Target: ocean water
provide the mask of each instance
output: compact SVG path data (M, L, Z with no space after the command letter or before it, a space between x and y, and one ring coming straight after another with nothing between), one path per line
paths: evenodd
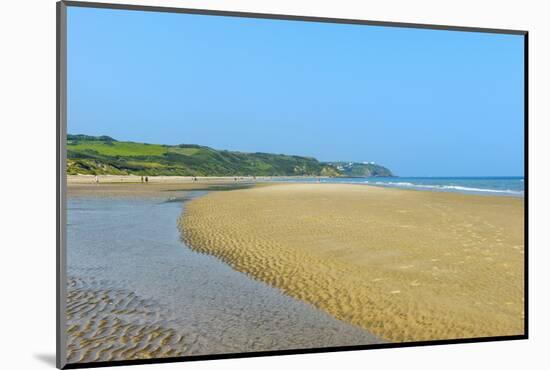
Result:
M298 182L315 182L364 184L378 186L408 189L430 191L457 192L461 193L524 197L524 177L372 177L370 178L324 178L320 179L312 178L287 178L273 181Z

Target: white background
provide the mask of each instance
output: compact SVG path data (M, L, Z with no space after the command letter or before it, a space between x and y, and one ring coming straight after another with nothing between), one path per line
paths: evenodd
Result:
M55 0L11 0L2 2L0 29L0 125L2 132L0 148L1 265L0 269L2 289L0 344L0 367L7 369L28 369L53 368L55 349L55 37ZM548 286L550 257L547 230L550 226L546 219L549 199L548 132L550 98L547 94L548 90L550 61L549 12L545 7L546 1L470 0L403 0L369 1L273 0L127 1L137 4L332 17L497 28L524 29L530 31L530 228L530 339L526 341L503 342L306 355L301 355L144 366L139 369L204 369L237 370L294 368L349 369L414 368L431 369L490 369L548 368L549 360L544 351L550 351L548 336L550 311Z

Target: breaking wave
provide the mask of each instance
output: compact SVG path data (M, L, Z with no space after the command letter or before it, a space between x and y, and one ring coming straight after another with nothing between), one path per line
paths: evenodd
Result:
M364 182L373 185L385 186L392 187L409 188L413 188L427 190L454 191L462 192L483 193L497 193L521 196L524 194L524 191L513 190L509 189L493 189L470 187L454 185L442 185L420 184L415 184L408 182L392 182L370 181L366 181Z

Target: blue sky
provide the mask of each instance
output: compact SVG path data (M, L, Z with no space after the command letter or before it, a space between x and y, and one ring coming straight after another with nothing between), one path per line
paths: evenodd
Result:
M523 83L523 40L522 36L225 17L68 7L68 132L95 135L108 135L120 140L167 144L192 143L224 149L252 152L258 151L312 156L322 160L373 161L385 165L401 176L490 176L523 174Z

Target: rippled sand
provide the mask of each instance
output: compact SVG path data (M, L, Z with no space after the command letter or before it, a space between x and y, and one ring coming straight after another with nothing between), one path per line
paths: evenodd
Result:
M190 335L186 336L179 330L173 327L162 314L158 302L142 299L132 292L124 289L113 288L106 284L93 279L82 279L71 277L68 282L67 307L67 359L69 363L80 362L110 361L120 359L140 359L182 356L194 338Z
M524 238L523 199L513 198L399 190L357 185L335 184L283 184L258 188L212 193L188 203L186 213L180 220L183 237L192 248L218 257L235 268L280 289L291 296L312 304L339 319L359 326L389 341L413 341L524 334L524 314Z
M111 186L103 184L91 189L81 188L72 191L68 200L67 245L68 284L67 305L67 361L72 363L234 353L373 344L383 342L364 329L338 320L308 304L283 294L278 290L235 270L214 257L192 251L182 242L177 220L185 210L185 201L205 193L184 191L177 187L148 187L145 191L140 184Z

